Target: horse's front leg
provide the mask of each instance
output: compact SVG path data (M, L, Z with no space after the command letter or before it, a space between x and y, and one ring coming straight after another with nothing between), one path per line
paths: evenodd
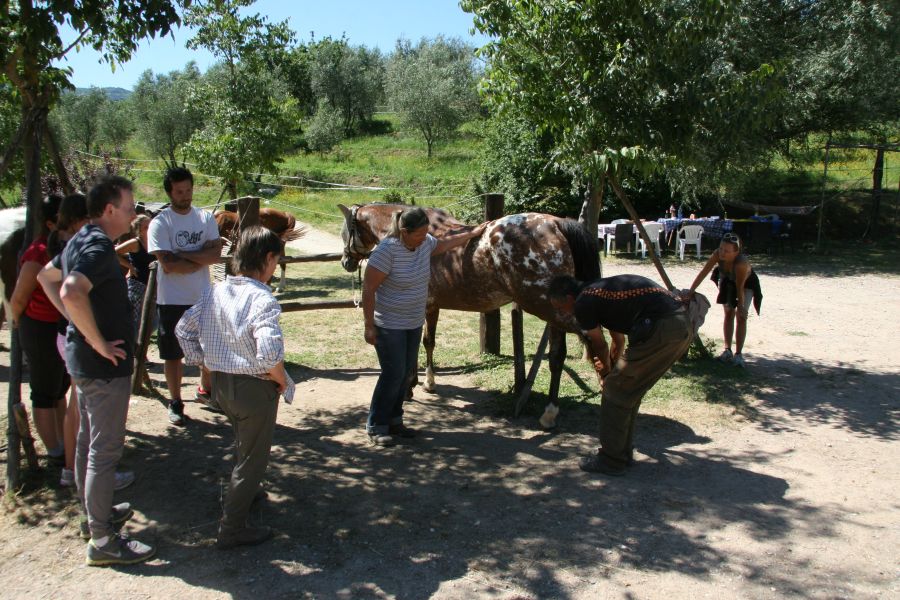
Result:
M430 393L434 393L435 387L433 353L435 345L436 328L440 310L435 307L429 307L426 313L426 325L423 337L423 342L426 352L426 380L423 389Z
M550 335L549 363L551 375L549 394L549 401L539 422L546 430L556 426L556 419L559 412L558 398L561 376L566 356L566 331L551 326Z

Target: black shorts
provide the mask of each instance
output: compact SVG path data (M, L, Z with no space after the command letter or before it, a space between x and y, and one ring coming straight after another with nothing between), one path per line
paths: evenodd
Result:
M29 365L32 407L37 408L54 408L65 396L70 384L70 380L65 364L58 351L56 343L57 331L57 322L47 322L36 320L24 314L19 319L18 327L19 339Z
M160 358L164 360L177 360L182 359L184 355L176 336L175 331L176 326L181 317L191 306L189 305L157 305L158 321L158 331L157 342Z

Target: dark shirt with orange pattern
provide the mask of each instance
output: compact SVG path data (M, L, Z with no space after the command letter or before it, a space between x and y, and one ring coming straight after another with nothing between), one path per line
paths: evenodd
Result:
M673 314L683 307L679 297L646 277L635 275L620 275L599 279L585 286L576 299L574 307L574 314L582 330L587 331L600 326L619 333L631 334L659 319Z

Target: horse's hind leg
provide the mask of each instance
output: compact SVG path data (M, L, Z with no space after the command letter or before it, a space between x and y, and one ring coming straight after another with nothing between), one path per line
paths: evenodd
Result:
M286 275L286 263L280 263L280 277L275 292L280 293L284 292L285 287ZM286 242L282 240L281 247L281 256L284 257L286 252Z
M427 392L432 393L435 389L433 353L435 345L436 326L438 321L440 309L429 307L426 314L426 325L423 337L423 342L426 352L426 380L423 389Z
M548 360L551 374L551 379L549 393L549 401L539 423L547 430L556 426L556 418L559 412L558 398L561 377L567 350L566 346L565 331L551 326L550 335L550 347Z

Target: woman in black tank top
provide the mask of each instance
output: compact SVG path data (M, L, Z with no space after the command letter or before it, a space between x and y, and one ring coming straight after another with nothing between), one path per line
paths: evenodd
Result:
M144 296L149 276L149 265L157 259L147 251L147 237L151 217L142 214L137 216L131 223L131 234L132 238L116 246L116 251L123 267L128 270L127 284L128 288L128 296L132 306L135 331L139 328Z
M745 366L742 351L746 337L749 308L754 301L754 290L758 288L758 283L747 256L741 253L741 240L736 234L728 233L723 238L719 247L710 256L691 286L690 291L694 292L703 280L714 268L713 277L719 288L717 303L722 304L724 309L724 333L725 349L719 357L721 361L741 367ZM734 337L735 353L732 352L732 341Z

